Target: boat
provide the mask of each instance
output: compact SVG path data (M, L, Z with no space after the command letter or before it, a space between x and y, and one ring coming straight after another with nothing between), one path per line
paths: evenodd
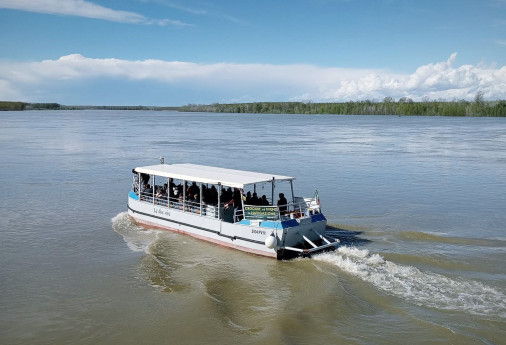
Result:
M317 190L312 198L294 197L293 186L294 177L193 164L165 164L161 157L160 164L136 167L132 170L133 176L132 187L128 195L128 213L135 223L145 227L163 229L185 234L220 245L263 256L275 258L279 260L302 256L306 257L322 251L335 249L340 241L325 237L327 220L322 212ZM276 192L281 199L276 203ZM285 199L283 191L290 197Z

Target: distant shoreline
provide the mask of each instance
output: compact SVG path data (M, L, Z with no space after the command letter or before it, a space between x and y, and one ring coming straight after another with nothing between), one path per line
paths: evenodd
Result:
M14 102L10 102L0 101L0 111L12 111L35 110L151 110L155 111L172 110L176 111L181 107L172 107L150 106L117 106L83 105L63 105L56 103L36 103Z
M316 114L343 115L386 115L409 116L456 116L479 117L506 117L506 100L486 101L478 97L473 102L462 100L448 102L444 101L429 101L415 102L409 99L402 98L397 101L387 97L382 102L366 100L366 101L330 103L296 102L265 102L224 104L216 103L207 105L193 104L182 106L97 106L61 105L57 103L38 103L8 102L0 101L0 111L47 110L137 110L160 111L197 112L232 113L246 113L253 114L257 113L270 114Z

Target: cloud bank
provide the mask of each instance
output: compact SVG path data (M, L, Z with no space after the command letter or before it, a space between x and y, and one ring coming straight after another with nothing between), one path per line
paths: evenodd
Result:
M116 22L138 24L155 24L163 26L171 24L178 26L182 26L189 25L180 21L165 19L149 19L140 14L132 12L116 10L104 7L85 0L0 0L0 8L4 8L32 12L61 15L77 16L96 19L105 20Z
M423 65L410 74L401 74L383 70L361 69L327 68L310 65L284 65L223 63L207 64L175 61L149 60L134 61L117 59L95 59L76 54L64 56L56 60L47 60L36 62L0 62L0 100L44 101L57 99L59 103L67 104L65 99L58 98L58 91L62 92L71 86L78 91L81 84L93 85L98 90L103 82L114 81L130 89L152 84L167 91L182 89L199 91L176 104L195 102L210 102L205 93L212 94L212 101L224 102L231 101L307 101L324 102L372 99L381 100L386 96L395 98L408 97L418 101L423 98L436 99L462 99L473 100L477 92L482 92L486 100L506 99L506 66L498 68L480 65L470 65L454 66L457 56L455 52L445 61ZM138 99L127 98L123 104L146 104L139 92ZM94 104L94 98L83 93L81 104ZM121 87L114 92L121 94ZM167 104L165 98L159 103ZM109 92L105 87L103 92Z

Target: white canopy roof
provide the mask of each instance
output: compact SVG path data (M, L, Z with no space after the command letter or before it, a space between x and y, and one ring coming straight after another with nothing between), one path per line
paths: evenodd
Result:
M260 173L238 170L199 165L191 164L159 164L150 166L138 167L134 170L140 173L184 180L204 183L215 184L221 183L223 185L238 188L244 188L244 186L264 182L271 182L273 179L278 180L295 180L295 178L287 176Z

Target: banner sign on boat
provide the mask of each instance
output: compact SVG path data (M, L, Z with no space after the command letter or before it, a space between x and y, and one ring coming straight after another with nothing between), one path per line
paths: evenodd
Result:
M278 207L274 206L248 206L244 205L244 215L245 219L275 220L279 220L279 214Z

